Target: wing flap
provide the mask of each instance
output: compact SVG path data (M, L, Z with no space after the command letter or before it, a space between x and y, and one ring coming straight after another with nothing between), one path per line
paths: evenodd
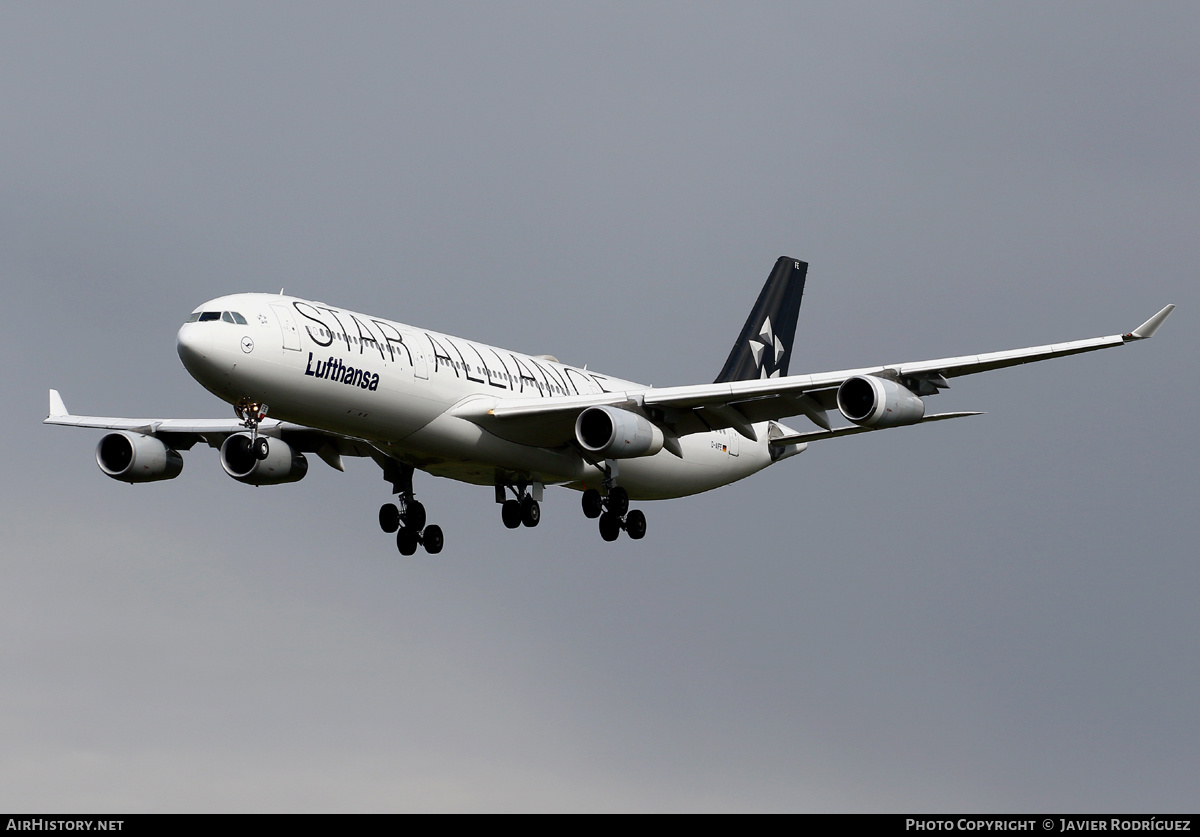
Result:
M770 444L778 446L799 444L874 431L881 428L853 425L834 429L805 432L794 432L778 436L770 439ZM907 426L971 416L982 415L982 412L969 412L950 412L925 416L921 421Z

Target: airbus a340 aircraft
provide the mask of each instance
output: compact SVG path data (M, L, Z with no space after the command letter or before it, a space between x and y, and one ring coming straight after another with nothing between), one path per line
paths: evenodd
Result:
M189 373L209 391L233 405L238 421L87 417L69 414L57 390L51 390L49 424L111 429L98 444L95 459L106 476L132 483L171 479L181 474L183 451L202 441L219 450L221 466L233 479L256 486L298 481L308 472L307 452L343 471L343 456L368 456L380 465L398 500L381 507L378 521L404 554L441 552L444 537L413 493L414 470L493 487L505 527L537 526L544 485L561 485L581 491L584 516L598 520L603 539L643 538L647 520L629 501L682 497L732 483L804 450L809 442L863 432L973 415L971 411L926 414L925 399L945 388L953 377L1126 344L1151 337L1175 307L1169 304L1135 330L1124 334L1001 352L805 375L787 374L808 264L785 256L778 260L715 383L654 389L562 363L550 356L530 356L282 294L239 294L212 299L195 310L178 332L177 352ZM816 429L796 432L779 420L803 415ZM850 422L834 428L831 413Z

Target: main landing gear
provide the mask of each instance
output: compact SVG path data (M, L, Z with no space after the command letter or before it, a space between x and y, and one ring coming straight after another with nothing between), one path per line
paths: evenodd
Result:
M629 510L629 497L625 489L613 484L612 469L606 469L606 495L602 495L597 489L591 488L585 491L582 498L582 506L585 516L590 519L599 518L599 530L603 540L610 542L618 538L623 528L633 540L639 540L645 536L647 525L644 513L639 510Z
M444 545L444 536L439 525L426 525L427 516L424 505L414 499L401 496L399 505L389 503L381 506L379 513L379 522L382 530L386 533L395 533L398 551L407 557L416 553L418 545L423 545L428 554L438 554Z
M416 553L418 545L422 545L429 554L439 554L444 544L444 537L440 526L427 524L427 515L424 505L415 499L412 484L413 467L391 461L385 467L385 479L391 482L398 496L398 504L384 504L379 511L379 523L382 530L389 534L395 533L397 548L402 555L410 556Z
M265 460L269 453L269 448L267 438L258 436L258 428L261 421L266 417L268 410L268 405L242 398L234 406L235 413L242 421L242 425L251 431L251 449L259 461Z
M501 506L501 517L506 528L515 529L523 525L530 528L536 527L540 521L540 503L542 488L540 483L527 484L521 483L517 485L496 485L496 500ZM512 490L516 498L508 498L507 490Z

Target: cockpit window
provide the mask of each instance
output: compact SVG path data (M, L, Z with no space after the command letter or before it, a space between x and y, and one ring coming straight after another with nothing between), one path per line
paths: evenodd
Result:
M220 312L210 312L194 312L188 319L187 323L215 321L219 320L231 324L248 325L247 321L240 313L228 311Z

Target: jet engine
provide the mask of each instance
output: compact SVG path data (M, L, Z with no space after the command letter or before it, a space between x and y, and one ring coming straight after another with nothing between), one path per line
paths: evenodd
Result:
M837 392L837 406L847 420L861 426L883 428L915 424L924 417L924 404L922 399L903 386L891 380L868 375L851 377L842 383Z
M183 466L182 456L155 437L126 431L118 431L106 435L100 440L96 450L96 461L101 470L111 478L130 483L137 483L171 479L179 475Z
M294 450L282 440L274 438L267 439L268 449L266 459L258 459L253 448L251 438L248 434L241 433L228 436L220 448L220 461L225 472L239 482L254 485L271 485L298 481L306 475L308 467L306 459L302 453Z
M641 416L626 410L609 406L594 406L583 410L576 419L575 434L578 442L585 450L606 458L618 459L654 455L663 448L664 440L662 430Z

